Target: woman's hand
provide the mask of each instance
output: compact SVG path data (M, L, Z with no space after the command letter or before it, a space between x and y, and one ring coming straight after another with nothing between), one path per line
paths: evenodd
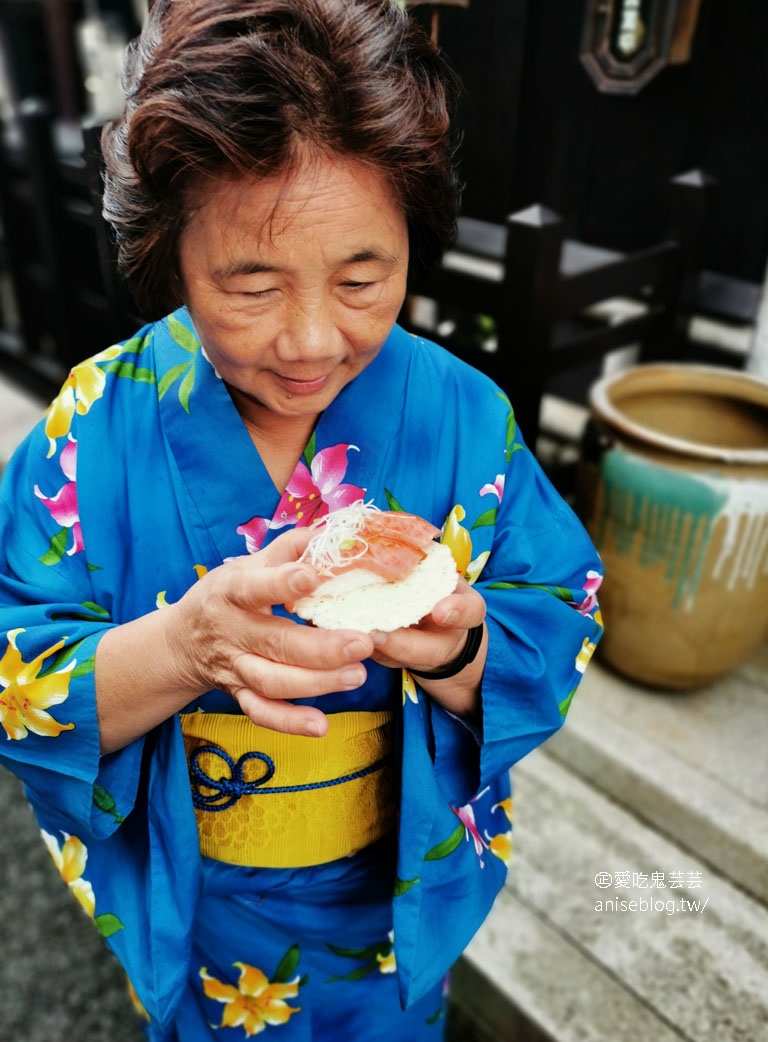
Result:
M287 733L316 736L325 735L328 725L325 715L315 707L291 704L288 700L320 696L330 692L356 689L366 681L366 671L361 661L372 656L374 645L371 636L351 630L321 631L272 614L272 606L289 602L314 589L320 580L312 567L298 560L309 538L309 529L295 529L281 535L257 555L229 560L200 579L179 601L104 633L96 653L96 687L102 754L119 749L183 709L193 699L213 687L229 693L255 724Z
M316 697L330 692L356 689L365 682L366 672L361 660L371 656L374 649L372 637L352 630L321 631L272 614L271 606L292 601L314 590L320 581L314 568L297 560L309 540L309 529L294 529L282 535L258 554L229 561L200 579L178 603L180 618L178 653L186 664L190 684L202 691L215 688L228 692L256 724L287 733L322 735L328 730L327 718L314 707L290 705L286 700Z
M441 600L429 615L417 625L387 633L372 634L375 647L374 660L386 666L410 669L426 672L439 671L458 660L466 644L469 630L483 624L486 612L486 605L483 597L462 578L453 594ZM441 680L418 676L418 681L431 697L449 711L468 720L472 719L479 707L479 688L485 664L488 637L484 627L482 642L474 661L454 676Z

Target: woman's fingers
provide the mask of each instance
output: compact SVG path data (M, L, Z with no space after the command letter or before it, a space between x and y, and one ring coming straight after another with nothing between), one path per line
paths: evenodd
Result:
M243 653L238 656L233 665L234 678L229 685L233 691L242 687L270 700L302 699L317 697L333 691L356 690L366 681L366 671L361 662L348 662L337 668L323 669L281 664L257 655Z
M323 631L274 614L273 607L291 601L315 587L320 580L314 568L297 560L309 540L308 530L286 532L259 554L232 560L209 573L185 595L187 614L193 622L185 629L187 653L205 687L219 688L246 700L253 720L256 714L280 721L279 729L307 732L301 714L290 712L276 714L272 703L316 697L334 691L354 690L365 682L366 674L361 662L373 654L373 641L369 635L349 630ZM309 712L309 718L322 719L320 712Z
M362 663L349 663L336 670L309 669L281 664L250 654L241 654L234 664L237 679L231 686L231 692L245 714L256 724L282 732L317 737L326 733L328 725L324 714L314 707L295 705L286 700L316 697L335 691L355 690L366 681L366 671Z
M241 650L274 663L301 667L312 670L332 670L341 669L349 664L359 663L373 654L374 644L370 635L351 630L322 630L278 616L261 614L257 617L244 618L237 644Z
M293 560L270 564L258 555L252 557L239 559L224 566L228 568L225 591L226 597L233 605L245 610L256 611L291 602L315 589L320 581L318 574L310 565Z
M391 667L402 666L429 671L436 670L457 658L466 642L468 630L480 625L485 618L486 605L482 596L462 580L456 592L438 602L432 613L416 626L384 634L378 633L373 635L376 651L373 657L380 664Z
M313 737L320 737L327 733L328 727L327 716L314 707L295 705L288 702L273 701L243 687L233 695L242 710L253 722L259 726L284 733Z
M308 527L301 528L290 528L280 534L269 544L256 554L242 558L242 560L256 562L261 566L271 566L298 560L314 534L314 530Z

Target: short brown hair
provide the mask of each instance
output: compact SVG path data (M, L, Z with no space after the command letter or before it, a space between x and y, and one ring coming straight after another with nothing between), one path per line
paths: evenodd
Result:
M119 265L144 318L158 318L181 303L177 247L194 188L203 178L234 174L268 176L290 168L300 144L368 162L387 178L408 220L412 262L425 267L435 262L454 237L458 197L451 120L458 83L447 62L417 23L392 0L155 0L143 30L127 51L124 74L125 112L103 130L102 145L105 161L104 215L116 234Z

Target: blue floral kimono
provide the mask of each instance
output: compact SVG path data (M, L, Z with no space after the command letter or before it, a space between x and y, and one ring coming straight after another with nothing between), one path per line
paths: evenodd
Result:
M275 488L218 374L206 358L184 308L74 368L46 416L18 449L3 478L0 505L0 713L2 762L22 779L49 849L66 882L123 964L152 1040L245 1038L269 1028L279 1040L440 1038L445 975L480 926L506 876L512 818L509 767L559 729L602 628L595 596L601 564L579 521L550 484L519 436L508 399L490 380L443 350L396 327L377 357L322 414L284 495ZM95 650L103 632L178 599L207 569L260 548L288 525L303 524L361 496L379 506L419 514L441 528L463 574L485 596L490 643L482 687L482 724L472 731L429 699L409 673L368 663L368 683L358 691L326 695L318 703L327 712L391 709L397 718L400 800L396 834L342 861L305 869L245 869L201 857L183 738L177 717L118 752L100 758L94 679ZM221 692L209 692L190 707L236 713L237 705Z

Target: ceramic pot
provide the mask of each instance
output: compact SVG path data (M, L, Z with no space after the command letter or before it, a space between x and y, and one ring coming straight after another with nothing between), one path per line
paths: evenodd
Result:
M638 365L601 379L590 389L590 413L582 441L576 507L604 561L605 577L600 598L606 629L597 654L618 672L649 686L671 690L696 689L726 674L754 653L768 636L768 382L738 371L683 363Z

